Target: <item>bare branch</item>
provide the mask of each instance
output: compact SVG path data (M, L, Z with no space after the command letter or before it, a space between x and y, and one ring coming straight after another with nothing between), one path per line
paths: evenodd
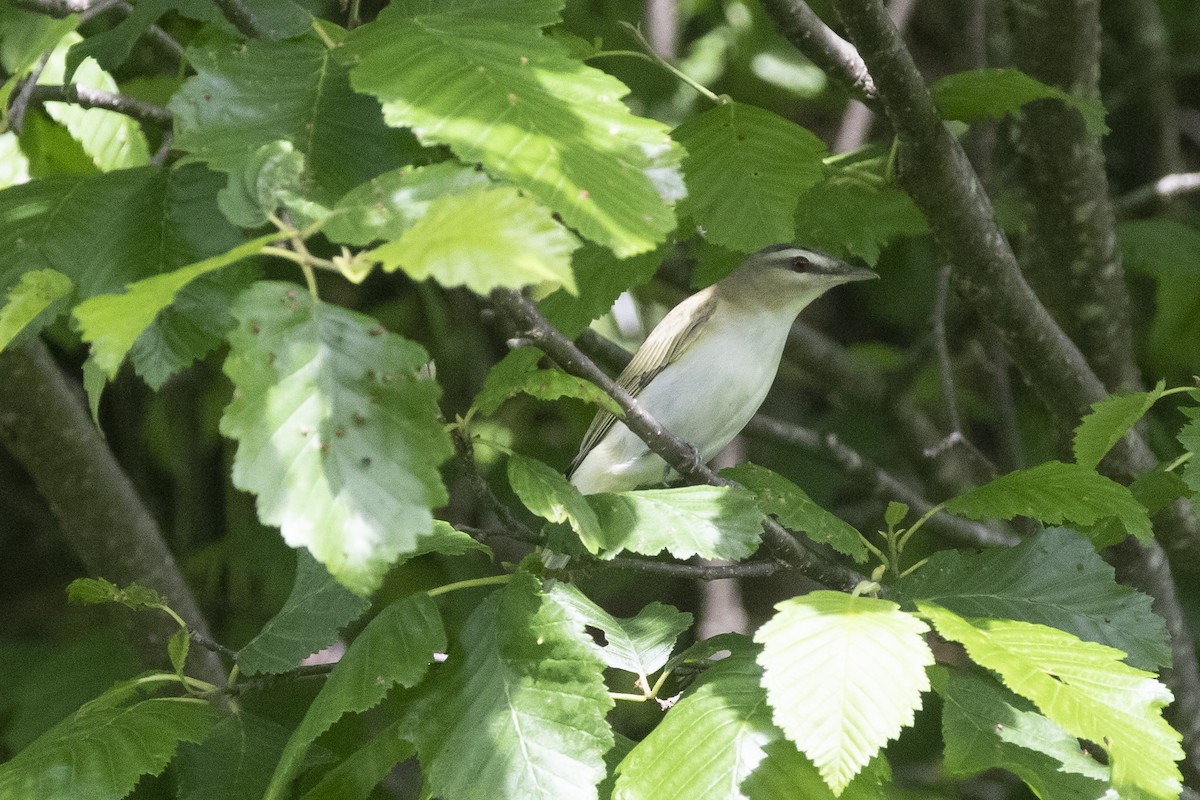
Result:
M617 557L603 562L597 562L568 570L571 575L582 574L609 568L640 571L666 575L675 577L710 581L738 578L751 578L764 577L778 573L787 567L774 561L759 561L725 565L689 564L655 561L625 557Z
M1162 202L1186 193L1200 191L1200 171L1190 173L1177 173L1164 176L1153 182L1140 187L1119 198L1116 202L1119 209L1126 213L1137 210L1154 202Z
M786 38L804 55L863 102L873 105L876 95L876 88L866 65L854 47L835 33L803 0L763 0L763 4L781 34Z
M264 36L265 32L248 6L241 0L215 0L223 15L247 38L258 38Z
M694 448L668 431L642 408L627 392L601 370L570 341L548 323L531 300L513 290L497 289L491 293L492 302L509 316L523 336L549 356L566 372L596 384L614 399L624 412L623 423L674 469L688 480L720 486L734 485L699 461ZM764 518L765 540L778 557L813 579L832 587L850 589L864 578L854 571L832 562L810 549L772 519Z
M173 125L173 114L166 108L125 96L77 84L64 85L38 85L33 87L30 93L31 102L41 103L55 101L75 104L85 108L98 108L113 111L146 122L152 122L167 126Z

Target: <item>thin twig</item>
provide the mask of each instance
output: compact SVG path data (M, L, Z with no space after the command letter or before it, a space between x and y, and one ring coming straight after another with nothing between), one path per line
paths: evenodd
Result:
M166 108L125 96L77 84L64 85L36 85L31 89L30 100L35 103L54 102L63 102L75 104L85 108L98 108L116 112L144 122L153 122L169 127L173 121L173 114Z
M32 94L51 54L47 52L42 55L26 80L19 88L10 106L9 113L9 126L18 133L22 131L24 118L31 100Z
M162 53L177 60L182 60L184 49L181 43L156 24L150 24L144 33L148 41ZM133 13L134 9L133 5L125 0L120 0L114 6L117 11L125 17Z
M214 0L226 19L230 22L247 38L259 38L265 36L266 32L259 23L250 9L242 0Z
M532 543L537 542L540 538L539 534L532 530L513 515L509 507L497 498L486 481L477 469L474 453L474 445L461 429L456 428L452 435L458 459L463 468L469 485L478 500L482 502L495 514L507 536L520 541Z
M617 384L546 320L528 298L513 290L497 289L490 294L493 304L507 313L523 336L548 355L566 372L594 383L615 400L624 412L623 423L655 453L687 480L719 486L734 485L699 461L694 448L668 431L639 405L624 388ZM858 584L864 578L854 571L832 562L809 548L772 519L764 518L765 540L778 557L818 581L830 586L848 589Z
M863 60L853 46L839 36L802 0L764 0L763 5L779 31L787 39L806 57L866 104L873 106L877 92L874 82Z
M1161 202L1186 193L1200 191L1200 171L1189 173L1177 173L1164 176L1153 182L1137 188L1118 198L1115 204L1121 212L1128 213L1156 201Z
M572 575L582 574L611 568L617 569L649 572L683 578L711 581L738 578L750 578L765 577L779 572L789 566L773 561L761 561L724 565L704 565L655 561L626 557L617 557L609 560L595 562L567 570Z
M217 654L226 656L232 660L236 660L238 652L221 644L205 634L188 626L188 634L190 639L198 645Z

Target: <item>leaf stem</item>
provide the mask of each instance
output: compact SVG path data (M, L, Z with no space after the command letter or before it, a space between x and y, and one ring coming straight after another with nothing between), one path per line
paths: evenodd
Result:
M506 575L491 576L480 578L464 580L436 587L427 591L427 595L432 598L440 595L459 590L479 587L482 586L503 584L509 582L512 577L511 573Z
M897 544L898 549L902 551L908 541L914 533L918 530L935 514L943 509L945 503L940 503L927 511L913 526L912 526L901 536Z
M640 694L613 692L608 692L608 695L615 700L623 700L631 702L645 702L652 698L651 696Z
M715 104L720 105L728 104L732 100L727 96L719 96L686 74L657 54L653 47L646 39L638 27L620 19L617 23L625 28L645 49L647 59L662 66L682 81ZM624 53L628 51L613 51L607 54Z

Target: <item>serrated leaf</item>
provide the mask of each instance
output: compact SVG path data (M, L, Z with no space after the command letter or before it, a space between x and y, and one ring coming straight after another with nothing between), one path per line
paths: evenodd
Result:
M66 74L73 74L75 70L86 58L91 57L105 70L112 71L120 67L132 50L137 41L155 21L174 5L174 0L143 0L133 7L129 14L106 30L91 33L88 37L74 44L66 54Z
M184 674L187 659L190 647L190 637L187 630L182 628L170 636L167 647L169 659L176 673L182 678Z
M255 228L266 224L279 209L284 209L293 225L303 229L323 219L329 214L328 208L305 197L306 167L304 156L285 138L260 146L242 165L231 172L227 186L217 193L217 203L225 217L240 227Z
M913 723L915 709L921 708L921 693L930 689L925 669L933 663L933 656L923 637L929 627L890 601L829 591L818 591L776 604L777 614L757 631L754 640L764 646L758 661L764 667L763 684L773 711L773 719L796 745L809 757L835 795L839 795L886 742L898 736L902 728Z
M679 560L698 555L703 558L739 561L756 552L762 535L762 516L751 493L739 487L688 486L679 488L586 495L587 501L596 512L605 536L605 557L611 557L624 550L655 556L664 549Z
M66 128L99 170L103 172L142 166L149 164L149 151L146 139L137 120L129 116L112 111L97 108L87 109L75 104L62 102L45 102L44 107L47 115ZM116 94L118 87L116 81L91 58L85 59L71 75L66 74L66 59L68 48L81 40L77 34L69 33L52 52L38 80L39 84L61 85L71 83Z
M1009 689L1032 701L1042 713L1072 735L1103 745L1109 756L1113 786L1123 796L1164 800L1178 798L1182 778L1175 762L1183 758L1179 734L1162 718L1162 710L1172 699L1171 693L1150 673L1122 664L1123 652L1100 644L1083 641L1058 629L1012 620L968 620L934 604L919 604L920 613L931 621L943 637L962 644L973 661L996 672Z
M813 541L827 544L861 564L867 559L867 551L859 532L852 526L818 505L799 487L785 478L765 468L747 462L721 471L721 475L741 484L754 493L760 508L764 513L775 515L783 525L806 533Z
M461 194L443 196L431 202L425 214L398 239L371 250L366 255L381 262L385 271L401 269L417 281L432 278L446 287L464 285L482 295L499 286L518 288L528 284L552 281L573 294L576 290L570 263L571 252L579 246L578 240L554 220L549 211L510 187L474 189Z
M187 698L152 698L131 704L109 703L89 704L55 726L0 767L0 797L35 798L42 800L118 800L133 790L141 775L158 775L172 758L179 742L200 742L216 722L216 711L204 701Z
M581 624L598 629L604 634L605 644L600 648L606 666L633 673L638 676L642 687L648 688L647 676L656 672L665 665L680 634L692 625L692 615L665 604L654 602L644 607L632 618L616 618L597 605L572 584L556 582L548 595Z
M181 290L200 277L262 252L279 235L270 234L240 245L224 253L172 272L158 275L129 284L124 293L95 295L74 308L73 315L79 323L83 340L91 344L90 356L110 380L115 377L126 356L164 308L172 304Z
M1168 219L1129 220L1120 224L1117 231L1123 258L1131 272L1149 276L1155 283L1154 313L1150 327L1148 347L1150 360L1148 367L1160 372L1179 371L1191 374L1200 371L1200 230L1192 226Z
M541 28L559 21L559 3L550 0L483 5L456 1L433 8L418 2L389 3L376 20L351 32L346 45L355 64L350 77L355 89L380 98L388 124L410 127L423 144L447 144L462 161L482 163L486 170L535 197L583 235L625 257L652 249L676 226L669 203L678 198L681 149L672 142L663 124L632 115L621 101L629 89L618 80L570 57L564 44L543 35ZM427 90L436 75L438 92Z
M451 161L421 167L405 167L382 174L348 192L337 204L322 231L331 241L363 246L379 240L396 240L423 217L428 210L431 202L443 196L460 194L489 186L491 182L485 172Z
M822 180L824 173L822 158L828 153L824 143L808 130L764 109L731 101L693 117L674 131L672 136L688 150L683 165L688 194L679 204L679 216L692 219L712 242L747 254L774 243L792 241L795 237L795 208L799 195Z
M341 585L304 549L297 552L296 578L291 592L280 611L266 623L258 634L238 652L237 661L240 670L247 675L284 672L294 668L306 657L332 644L337 638L339 631L364 613L370 604Z
M761 669L755 661L757 650L742 636L731 646L732 654L708 669L643 740L636 744L619 766L613 800L743 800L746 796L737 787L762 763L767 745L785 739L771 720L764 690L760 685Z
M1185 483L1192 491L1200 493L1200 408L1193 408L1187 407L1180 410L1191 419L1181 428L1177 437L1186 451L1193 454L1183 467L1182 478Z
M376 786L390 773L396 764L410 757L414 752L413 744L402 738L402 726L406 720L399 720L381 732L324 775L319 782L304 794L300 800L365 800Z
M885 800L885 785L890 782L890 772L886 760L881 756L873 760L857 774L840 794L835 795L826 784L811 761L789 741L780 738L766 746L764 759L742 783L741 788L749 800L835 800Z
M398 557L413 552L432 529L432 509L446 503L446 492L436 469L454 450L438 419L438 384L418 375L428 357L421 347L385 330L372 318L317 301L295 284L261 281L242 294L232 312L240 324L230 337L231 350L224 367L236 391L221 420L220 432L238 441L232 475L235 486L256 494L260 520L280 527L284 538L292 547L306 547L343 585L364 596L378 587L385 572Z
M507 469L509 483L514 492L529 511L551 522L569 524L590 552L596 553L604 542L604 533L601 529L598 518L581 493L556 471L539 461L515 453L509 457Z
M402 166L402 141L384 125L377 102L350 89L346 69L334 60L334 53L315 35L279 42L254 39L246 42L230 36L211 34L189 47L184 57L196 71L173 96L168 106L174 114L175 147L188 153L188 159L207 161L213 169L236 176L259 149L279 140L288 141L303 158L310 199L329 205L344 193L381 173Z
M1095 800L1105 795L1109 782L1109 770L1081 750L1078 740L1052 721L1034 710L1032 704L988 678L959 671L935 668L933 685L943 699L942 730L945 746L943 766L949 775L968 776L993 768L1003 768L1017 775L1043 800Z
M344 714L364 711L377 705L395 684L411 689L424 678L435 653L446 649L445 633L436 605L426 593L417 593L392 603L370 622L353 642L335 667L286 745L263 800L278 800L285 795L313 742Z
M988 68L965 71L944 76L933 84L931 92L944 118L969 122L983 118L998 119L1017 111L1026 104L1041 99L1056 99L1080 112L1090 133L1096 136L1102 136L1110 131L1104 120L1106 111L1098 98L1078 98L1056 87L1050 86L1014 68Z
M1101 559L1087 540L1069 530L1048 529L1010 549L990 549L980 553L937 552L922 568L897 582L893 591L907 603L930 601L968 618L1010 619L1042 624L1067 631L1082 639L1107 645L1127 652L1130 665L1150 669L1172 663L1165 622L1152 611L1152 598L1116 582L1113 568Z
M417 549L404 557L400 563L422 555L434 554L451 555L463 555L469 552L480 552L494 560L494 555L490 547L476 540L466 533L458 530L443 520L435 519L431 536L419 540Z
M104 578L79 578L72 581L67 588L68 601L86 604L98 604L112 602L118 603L136 611L158 608L163 605L163 600L155 590L133 582L125 587L120 587Z
M504 588L487 597L473 612L420 707L413 713L420 722L416 742L430 794L453 800L479 796L481 789L490 797L556 800L596 799L596 785L605 774L603 756L614 742L604 716L613 704L601 677L602 666L596 647L564 609L539 591L540 581L528 573L518 572Z
M608 313L621 293L651 281L662 259L662 248L621 260L605 247L586 241L572 256L572 267L578 290L577 297L561 288L538 302L539 310L564 335L573 338L588 328L592 321Z
M895 237L916 236L929 232L927 222L908 195L895 188L870 184L856 177L835 174L801 195L796 206L796 239L810 246L821 248L841 257L857 257L871 265L876 264L885 245Z
M1145 508L1138 503L1127 488L1085 466L1051 461L1033 467L1008 473L945 502L945 511L975 519L1011 519L1016 516L1027 516L1045 523L1057 525L1067 522L1090 526L1107 517L1116 517L1127 532L1142 540L1149 540L1152 536L1151 524Z
M1145 414L1164 393L1165 383L1160 381L1155 390L1113 395L1091 405L1091 412L1084 417L1074 431L1073 446L1076 463L1094 469L1108 452Z
M474 412L489 415L494 413L504 401L519 394L526 394L541 400L556 400L566 396L594 404L611 413L624 414L613 399L594 384L556 369L540 369L536 366L542 354L534 348L521 348L510 352L490 370L472 406Z
M7 301L0 309L0 351L4 350L20 333L28 328L35 332L40 326L36 324L39 318L47 321L57 315L63 300L72 292L73 284L68 277L52 269L43 269L23 273L16 284L9 288Z

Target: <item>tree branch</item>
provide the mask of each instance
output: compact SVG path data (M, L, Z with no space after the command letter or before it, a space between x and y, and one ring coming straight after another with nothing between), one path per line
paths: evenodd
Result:
M612 397L624 411L623 423L682 476L691 481L720 486L735 485L698 461L694 448L668 431L642 408L626 390L618 385L547 321L528 298L513 290L497 289L490 294L493 304L504 311L527 340L550 357L566 372L594 383ZM764 518L765 541L780 559L812 578L831 587L850 589L864 578L854 571L830 561L810 549L771 518Z
M170 127L173 122L173 114L166 108L125 96L77 84L34 86L30 92L30 100L37 103L52 102L63 102L75 104L85 108L98 108L117 112L143 122L152 122Z
M266 32L258 22L250 8L241 0L215 0L223 15L247 38L262 38Z
M1153 202L1162 202L1186 193L1200 191L1200 172L1170 174L1131 191L1117 200L1118 209L1126 213L1137 210Z
M159 592L192 629L208 637L207 625L155 522L39 339L0 353L0 441L26 469L56 518L69 545L92 574L103 576L122 586L135 581ZM167 639L178 630L178 625L166 615L142 616L130 632L147 664L165 664ZM225 671L213 652L197 650L192 661L196 676L213 683L224 683Z
M866 65L853 46L834 32L803 0L763 0L763 5L781 34L806 57L868 106L874 106L877 90Z
M612 568L648 572L682 578L711 581L738 578L753 578L770 576L779 572L788 566L774 561L758 561L725 565L703 565L655 561L625 557L618 557L568 570L572 575Z

